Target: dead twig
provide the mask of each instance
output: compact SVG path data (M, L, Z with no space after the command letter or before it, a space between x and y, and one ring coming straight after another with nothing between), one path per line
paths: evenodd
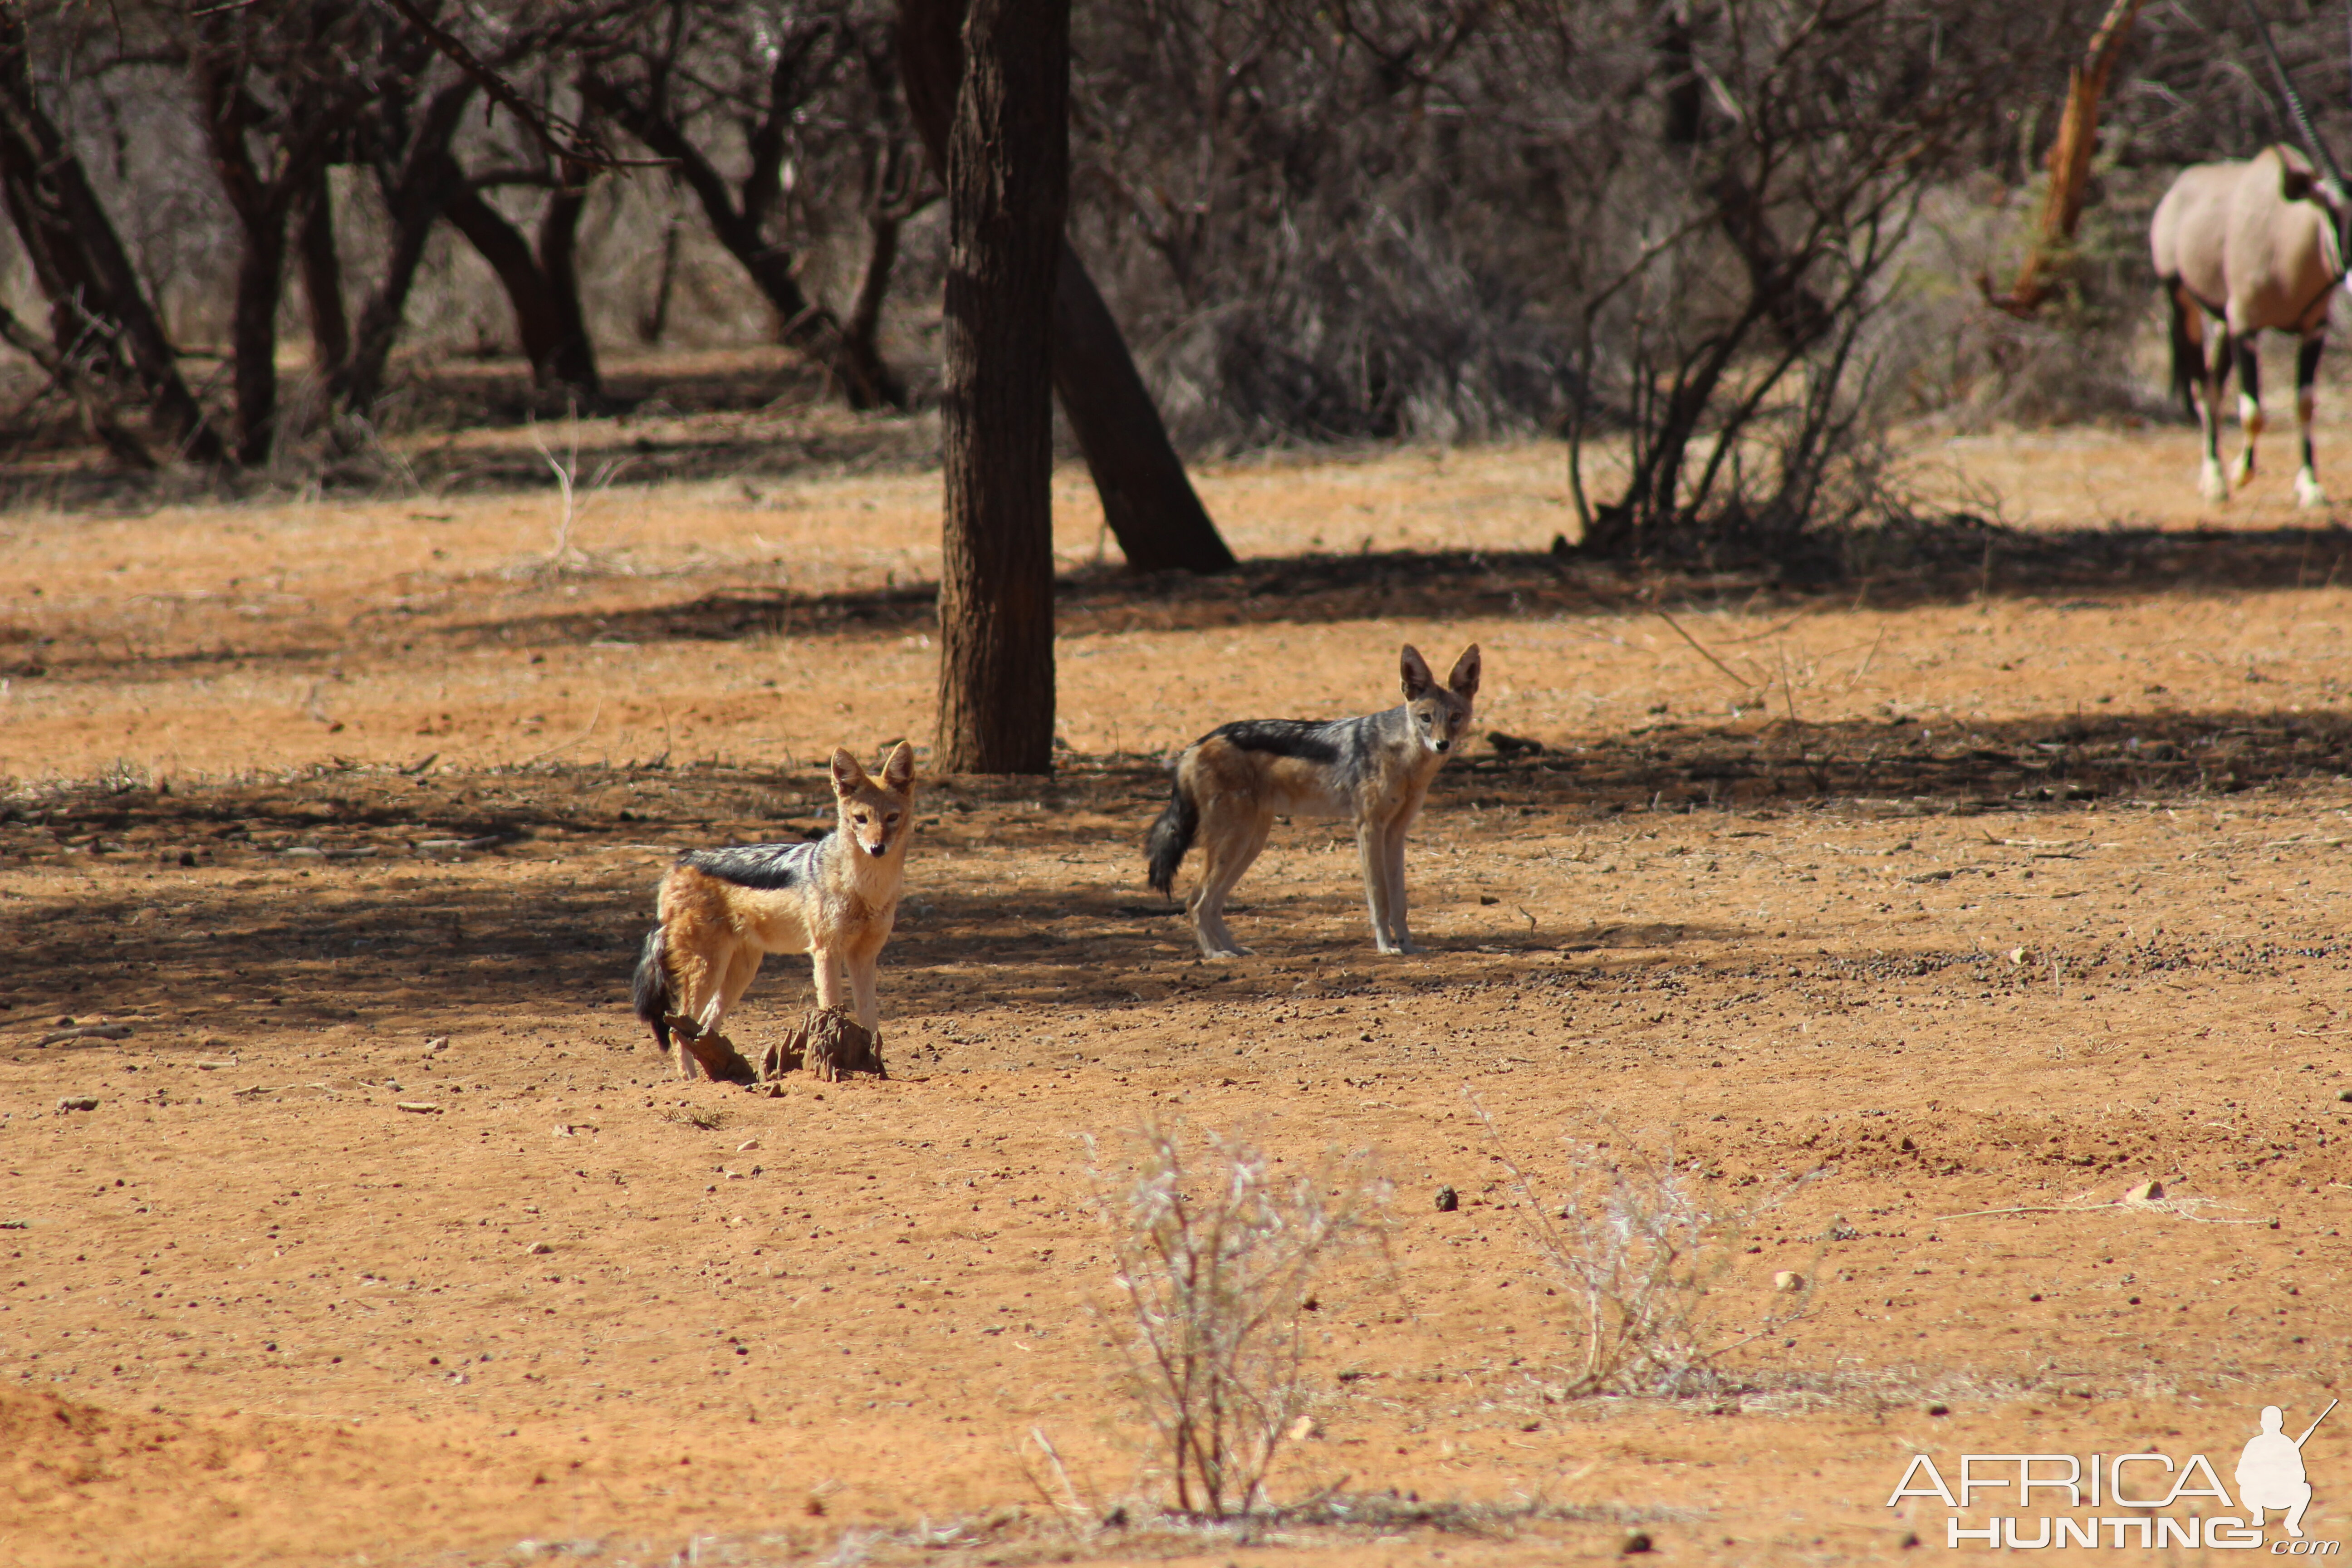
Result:
M1710 650L1700 643L1663 607L1654 605L1651 609L1684 639L1691 647L1732 682L1744 697L1757 689L1757 683L1736 673Z

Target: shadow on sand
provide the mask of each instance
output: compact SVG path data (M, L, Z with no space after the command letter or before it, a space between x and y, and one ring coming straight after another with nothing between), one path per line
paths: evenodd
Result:
M351 1019L451 1005L617 1008L649 910L660 845L797 837L821 826L815 780L719 768L651 772L551 767L422 784L389 772L324 773L309 781L178 793L89 791L0 811L0 855L28 876L80 863L97 875L0 903L0 937L17 956L7 1018L202 997L274 1018ZM1475 811L1592 821L1656 813L1718 813L1767 837L1778 817L1835 810L1898 816L2063 812L2081 800L2200 798L2352 773L2352 719L2254 710L1927 728L1906 722L1733 728L1658 724L1638 733L1457 763L1441 774L1430 805L1434 820ZM1010 883L980 895L943 885L912 890L891 961L908 1008L950 1007L973 997L1105 1005L1194 984L1286 994L1298 967L1360 964L1368 957L1351 921L1333 924L1328 941L1286 939L1280 966L1198 967L1175 907L1140 892L1140 837L1166 796L1158 758L1077 758L1054 778L929 780L922 807L965 852L1019 852L1096 868L1048 887ZM1526 951L1668 949L1740 934L1688 927L1614 927L1546 933ZM494 873L406 878L398 868L445 857L560 858L579 873L518 882ZM1137 855L1133 874L1106 879L1100 866L1125 846ZM1338 885L1327 896L1335 912L1353 901ZM164 891L141 868L176 878Z

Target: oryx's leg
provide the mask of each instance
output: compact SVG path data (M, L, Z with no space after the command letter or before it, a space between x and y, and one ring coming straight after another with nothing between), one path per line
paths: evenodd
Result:
M2232 473L2232 486L2243 489L2254 473L2256 442L2265 425L2261 403L2257 333L2249 332L2236 340L2235 350L2240 384L2239 414L2244 444Z
M2326 339L2323 331L2307 333L2300 342L2297 359L2296 415L2300 465L2294 487L2298 504L2307 508L2326 505L2326 497L2315 477L2311 434L2315 410L2315 383Z
M2227 324L2206 312L2192 301L2188 308L2188 321L2203 361L2195 395L2201 446L2200 492L2210 501L2226 500L2229 486L2219 458L2220 401L2228 374L2232 348Z

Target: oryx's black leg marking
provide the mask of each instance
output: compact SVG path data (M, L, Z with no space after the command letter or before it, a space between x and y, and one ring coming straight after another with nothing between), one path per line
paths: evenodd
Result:
M2244 444L2235 469L2234 483L2240 488L2249 481L2254 472L2256 442L2264 426L2264 418L2260 398L2260 377L2257 332L2250 331L2236 341L2237 367L2240 379L2239 412Z
M2306 334L2299 343L2296 368L2296 411L2300 466L2294 485L2298 503L2306 507L2323 504L2326 497L2316 479L2312 439L2315 405L2315 380L2325 344L2325 330Z
M2203 362L2197 402L2202 447L2200 489L2209 501L2225 500L2229 488L2219 456L2221 404L2233 354L2232 340L2225 320L2199 310L2195 314Z

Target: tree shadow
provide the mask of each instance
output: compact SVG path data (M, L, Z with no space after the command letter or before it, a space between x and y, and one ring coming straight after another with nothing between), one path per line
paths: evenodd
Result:
M2337 526L2179 531L2147 528L2029 532L1957 518L1938 523L1831 536L1835 561L1799 567L1753 561L1693 567L1656 562L1591 562L1566 551L1364 552L1250 559L1227 574L1134 574L1107 565L1066 572L1056 579L1056 627L1065 636L1199 630L1259 623L1329 624L1365 619L1544 619L1667 607L1780 606L1838 599L1884 609L1994 598L2062 598L2081 608L2158 595L2289 590L2351 583L2352 533ZM727 589L629 611L562 612L473 625L468 633L528 643L723 641L770 635L901 634L936 622L936 584L810 594L786 589Z
M13 869L110 861L109 873L0 903L0 939L17 958L1 986L0 1040L25 1041L6 1019L160 1004L193 1011L198 1031L249 1021L354 1021L462 1008L564 1011L626 1025L625 991L662 862L646 839L702 844L804 836L823 826L823 786L814 773L552 767L419 784L389 770L320 771L310 778L180 793L88 791L0 810L0 855ZM2084 800L2195 800L2352 774L2352 717L2247 710L1965 724L1654 725L1633 733L1469 757L1439 774L1423 830L1477 836L1499 815L1593 822L1662 813L1715 813L1729 833L1770 839L1774 819L1810 812L2066 814ZM1012 852L1100 867L1108 846L1132 851L1133 871L1052 881L916 877L887 961L894 1010L901 1018L998 1004L1100 1007L1193 994L1265 997L1291 994L1307 975L1383 973L1364 939L1351 877L1280 902L1291 919L1261 957L1228 966L1199 963L1177 906L1141 893L1141 835L1166 798L1160 758L1076 757L1053 778L940 778L923 785L927 831L952 821L957 860ZM1738 944L1753 931L1694 923L1600 925L1434 947L1503 957ZM569 879L394 875L425 858L562 856L588 868ZM805 962L779 958L756 993L762 1014L785 1018L806 994ZM142 862L174 874L167 889L132 873ZM593 858L635 849L637 861Z

